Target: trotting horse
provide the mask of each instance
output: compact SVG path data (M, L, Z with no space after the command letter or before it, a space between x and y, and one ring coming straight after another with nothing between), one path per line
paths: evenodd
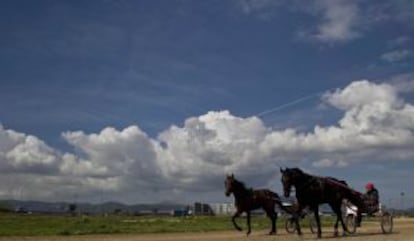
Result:
M318 228L317 237L321 239L321 228L319 214L319 204L328 203L336 215L337 219L334 228L334 235L338 236L338 223L340 221L344 232L349 232L342 218L341 205L344 198L348 200L358 207L363 207L363 202L359 194L347 186L346 183L340 181L334 178L328 177L319 177L307 174L298 168L288 168L284 169L280 168L282 175L282 181L285 197L289 197L291 191L291 187L294 186L296 191L296 196L298 203L298 208L296 216L301 215L301 210L307 206L315 212L314 213ZM295 221L297 230L299 235L301 234L298 218L296 218Z
M272 223L271 228L269 235L277 234L276 227L277 213L274 209L277 203L281 207L281 202L279 196L275 193L267 189L262 189L258 190L250 189L246 188L244 184L236 179L233 174L227 176L225 180L225 193L228 197L232 192L235 198L236 213L232 217L232 221L235 228L240 231L242 230L237 224L235 220L241 213L246 212L247 222L247 235L251 234L250 218L251 214L250 213L251 211L256 209L263 208L267 215L270 219Z

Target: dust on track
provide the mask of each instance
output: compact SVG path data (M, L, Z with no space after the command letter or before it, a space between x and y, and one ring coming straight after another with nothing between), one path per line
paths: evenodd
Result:
M237 241L279 241L277 240L288 241L317 240L315 235L304 229L304 235L300 236L293 234L287 234L285 230L278 230L278 235L272 236L265 235L266 231L261 231L253 230L253 233L247 237L244 232L230 231L221 232L179 233L153 234L144 234L90 235L68 236L53 236L31 237L0 237L0 241L76 241ZM333 237L333 229L328 227L323 228L322 240L330 241L334 240L353 241L414 241L414 218L399 218L394 220L394 229L392 234L382 234L379 222L370 222L363 223L363 227L358 229L356 234L337 238Z

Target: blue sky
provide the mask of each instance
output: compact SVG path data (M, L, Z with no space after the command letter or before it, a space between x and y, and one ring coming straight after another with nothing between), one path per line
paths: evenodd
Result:
M88 193L104 193L108 199L130 202L180 200L184 193L194 193L193 198L211 201L228 201L222 194L222 185L213 174L217 169L238 173L245 182L280 190L279 175L273 163L289 166L299 166L318 175L335 175L348 180L359 190L367 180L378 182L387 200L398 200L400 191L405 191L407 200L414 202L413 189L408 190L405 184L414 180L405 171L412 170L413 123L409 116L413 102L414 28L414 4L410 1L282 1L257 0L199 1L146 1L109 0L101 1L1 1L0 6L0 87L0 122L2 126L0 140L0 160L5 182L14 181L20 189L3 185L0 194L4 197L44 199L57 194L53 187L50 192L31 193L23 188L28 177L39 180L39 186L61 187L60 199L69 199L65 195L80 186L79 197L89 201ZM338 127L347 134L350 127L357 138L364 135L364 130L347 126L346 116L354 114L355 120L364 118L362 104L385 103L390 113L402 112L406 122L391 122L393 129L402 129L393 141L380 139L390 131L369 122L367 129L373 132L377 144L363 142L364 151L339 147L326 148L330 144L286 151L275 142L266 143L271 137L289 130L296 130L292 137L319 136L314 127ZM240 136L232 133L245 133L243 140L260 142L260 148L242 146L251 151L236 159L231 145L215 145L222 142L235 144ZM357 105L349 99L348 91L372 98ZM385 149L402 157L376 160ZM206 140L205 133L187 134L201 129L223 138ZM146 168L155 169L155 181L144 175ZM198 190L192 186L209 182L207 191ZM179 143L184 139L201 145L196 148ZM391 97L378 102L375 90ZM372 168L380 168L389 179L377 175ZM162 191L166 182L178 184L166 187L171 193ZM248 155L257 151L262 160ZM371 114L381 112L384 108L373 108ZM210 166L219 159L223 167ZM147 192L148 200L135 193ZM206 168L206 173L198 173L200 167ZM222 124L223 119L235 123ZM274 150L267 153L263 146ZM126 168L137 173L125 173ZM254 179L263 172L263 178ZM406 141L399 143L398 136ZM361 121L353 124L364 126Z

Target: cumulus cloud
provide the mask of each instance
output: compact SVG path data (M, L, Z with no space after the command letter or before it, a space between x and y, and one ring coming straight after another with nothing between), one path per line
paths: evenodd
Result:
M345 110L344 116L339 122L338 131L343 141L348 142L351 151L359 149L358 146L365 148L399 147L413 142L413 105L406 103L398 97L397 92L391 85L385 84L375 84L366 80L354 82L342 90L338 90L332 93L327 93L324 97L326 101L335 107Z
M30 172L43 173L52 172L57 168L58 162L57 157L57 152L35 136L28 135L11 130L7 130L2 126L0 124L0 171L5 172L11 171L16 172Z
M338 89L333 92L324 93L323 97L326 102L339 109L345 110L349 110L354 108L372 105L378 103L394 105L400 105L401 103L393 86L386 84L376 84L365 80L357 81L352 83L343 89Z
M130 126L120 130L108 127L97 133L85 133L81 131L69 131L62 134L63 139L73 147L73 152L64 153L54 149L35 137L0 127L0 170L5 174L1 178L4 182L0 186L3 195L8 192L4 183L20 183L26 180L37 180L21 186L30 187L21 192L40 197L54 196L58 193L63 196L76 192L85 195L100 191L120 194L120 196L153 191L158 196L160 192L166 197L187 192L207 192L222 191L222 180L224 175L231 172L247 177L252 176L256 177L251 185L265 185L277 170L276 163L286 165L288 161L304 161L315 168L339 168L363 161L410 160L414 157L414 106L400 98L398 89L393 85L360 80L352 82L345 88L325 93L321 100L333 108L343 111L343 115L334 126L316 126L310 131L302 131L291 128L276 130L267 127L259 117L236 117L228 111L212 111L200 116L188 118L181 127L174 125L160 133L156 138L150 137L137 126ZM47 187L37 194L30 191ZM144 197L133 196L138 201ZM13 177L10 172L20 174Z
M202 182L203 178L207 178L220 179L227 172L241 172L246 171L244 167L260 165L261 160L257 144L261 142L268 131L262 121L256 117L242 118L233 116L227 111L211 112L201 116L187 119L183 127L179 127L173 126L159 135L158 139L164 143L166 143L166 147L160 153L159 159L164 167L164 172L167 177L179 180L181 184L190 186L196 182Z
M64 171L68 172L73 171L73 174L82 174L82 173L75 170L91 171L83 174L94 174L108 176L115 176L135 174L152 176L157 170L155 160L156 156L153 145L147 135L136 126L131 126L119 131L110 127L105 128L98 134L90 134L88 135L81 131L71 132L66 132L62 134L63 138L77 150L77 156L82 156L86 157L76 160L74 156L66 155L65 164L69 166L68 168L62 167ZM69 168L79 165L83 168Z

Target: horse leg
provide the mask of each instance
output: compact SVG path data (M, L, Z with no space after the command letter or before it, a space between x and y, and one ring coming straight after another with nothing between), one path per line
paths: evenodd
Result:
M336 215L336 220L334 226L334 234L333 232L334 237L338 237L338 228L339 218L337 210L337 205L336 205L333 203L329 203L331 208Z
M317 237L320 238L322 237L321 232L322 234L321 229L321 227L319 213L319 207L317 204L316 207L313 207L315 218L317 225Z
M348 232L349 232L346 225L345 224L342 215L341 209L341 205L339 202L339 204L334 206L333 209L337 217L337 220L335 226L336 236L338 235L338 231L337 230L338 226L338 222L341 222L342 227L343 231L343 235L344 235ZM335 233L334 234L335 236Z
M247 226L248 230L246 234L248 236L251 232L250 217L251 219L250 211L248 211L246 212L247 216L246 214L247 222Z
M300 220L302 216L302 212L303 208L302 206L298 205L297 209L293 214L293 219L295 223L296 228L298 235L302 235L301 228L299 223L299 219Z
M271 232L270 230L269 235L272 235L277 233L276 226L277 216L277 212L274 211L272 207L271 209L267 209L266 211L267 215L271 221L272 224L271 228Z
M334 237L338 237L339 233L338 232L338 228L339 218L337 215L336 220L334 227L334 235L333 233Z
M240 216L241 213L238 209L236 212L232 217L232 222L234 226L238 231L242 231L242 230L237 224L235 220L236 220L236 218Z
M278 213L274 211L273 212L272 228L272 234L277 234L276 224L278 216Z

